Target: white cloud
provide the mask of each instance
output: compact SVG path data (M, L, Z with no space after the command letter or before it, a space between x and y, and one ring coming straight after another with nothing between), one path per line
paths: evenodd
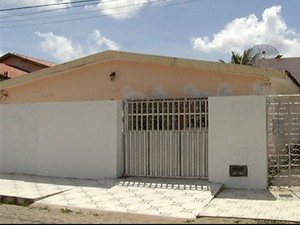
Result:
M83 53L82 47L78 44L74 43L72 40L67 38L63 36L58 36L52 33L53 32L46 33L42 33L36 32L36 34L44 40L40 43L43 50L44 51L49 53L54 57L60 60L61 61L69 61L76 58L79 58Z
M95 30L90 36L89 38L90 42L95 43L96 50L97 49L103 49L118 50L120 49L120 46L115 42L105 37L101 34L99 30Z
M274 6L264 10L261 22L253 13L247 17L237 18L225 26L225 28L213 36L212 40L206 36L193 38L192 41L194 48L205 53L214 52L230 53L232 51L237 51L242 52L246 49L254 46L258 44L266 44L274 46L282 54L286 57L290 56L299 56L300 48L300 34L293 32L291 28L288 27L281 15L281 6Z
M44 52L49 53L54 57L62 62L70 61L82 57L101 51L110 49L111 50L117 50L121 47L118 44L107 38L102 35L99 30L95 30L88 38L88 42L84 45L80 44L81 43L76 43L70 38L63 36L56 35L51 32L45 33L36 32L36 34L44 40L40 44Z
M1 2L0 0L0 8L4 9L5 8L25 7L32 6L41 5L45 5L61 3L71 3L71 0L5 0L7 1L2 0ZM69 6L69 4L64 4L60 5L55 5L47 7L47 9L51 8L56 9L54 8L61 9L65 8ZM41 7L36 9L46 9Z
M115 1L107 0L101 0L99 4L95 6L90 5L85 8L89 9L93 9L95 8L100 10L103 14L111 17L115 19L126 19L134 16L137 15L140 10L147 5L151 4L154 5L159 4L163 4L169 1L170 0L165 0L164 3L160 3L163 1L159 0L113 0Z

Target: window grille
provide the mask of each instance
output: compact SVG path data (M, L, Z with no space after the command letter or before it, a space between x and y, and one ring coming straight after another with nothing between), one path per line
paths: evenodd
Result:
M166 99L160 100L156 99L136 100L129 100L125 101L124 108L124 129L127 131L149 131L188 130L206 130L208 127L208 98L189 98L187 99Z

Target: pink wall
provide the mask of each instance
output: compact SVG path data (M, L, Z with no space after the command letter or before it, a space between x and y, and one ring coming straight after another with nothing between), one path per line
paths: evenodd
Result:
M199 69L192 69L188 67L160 64L116 60L112 60L82 67L76 68L74 70L53 75L24 84L6 89L8 96L1 103L20 103L66 101L99 100L120 100L128 98L139 98L150 97L161 98L184 97L218 96L233 95L255 95L270 93L270 86L266 85L262 76L220 72L207 71ZM109 78L109 74L116 71L116 77L112 82Z

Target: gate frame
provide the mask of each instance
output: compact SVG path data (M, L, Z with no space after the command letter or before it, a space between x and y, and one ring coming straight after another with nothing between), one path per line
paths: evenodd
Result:
M123 101L123 125L124 155L124 176L162 177L208 179L208 97L200 98L179 98L157 99L136 99ZM160 160L164 160L174 168L174 166L168 157L170 152L169 145L173 145L180 153L179 158L180 162L175 169L181 171L175 175L165 174L164 171L157 175L152 173L153 167L151 169L150 161ZM148 156L139 155L138 158L145 160L144 166L149 168L137 168L137 170L144 170L144 174L136 171L128 169L131 159L128 155L132 148L132 145L128 147L128 142L134 140L139 135L138 133L142 134L142 148L147 148L140 150ZM194 154L197 154L197 145L202 143L202 146L198 153L202 150L199 162L192 157L186 158L189 150ZM183 158L185 158L187 164L191 163L192 165L196 164L197 169L191 168L184 168L183 163ZM160 141L164 143L164 147L157 146L155 142ZM154 170L160 170L165 165L160 165L157 167L154 166ZM156 155L150 157L157 147ZM197 167L197 162L198 164L202 160L202 166Z

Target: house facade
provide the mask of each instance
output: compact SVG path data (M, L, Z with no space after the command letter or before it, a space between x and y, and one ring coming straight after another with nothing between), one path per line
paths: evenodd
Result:
M265 127L268 119L267 107L269 101L266 95L272 94L281 95L299 94L299 87L286 75L285 71L237 65L151 55L111 51L107 51L1 82L0 91L0 173L21 173L50 176L98 179L105 177L114 178L126 175L137 176L178 177L182 178L207 179L212 182L219 182L230 188L265 189L268 185L268 132ZM295 104L295 111L298 111L299 104Z
M286 94L299 93L299 87L287 77L285 71L270 69L264 69L253 67L238 65L168 57L121 52L111 51L106 51L80 59L43 70L34 72L27 75L10 80L0 84L1 91L6 93L6 97L2 99L2 103L8 104L13 103L46 102L99 100L121 100L128 99L194 97L217 96L261 95L270 94Z

